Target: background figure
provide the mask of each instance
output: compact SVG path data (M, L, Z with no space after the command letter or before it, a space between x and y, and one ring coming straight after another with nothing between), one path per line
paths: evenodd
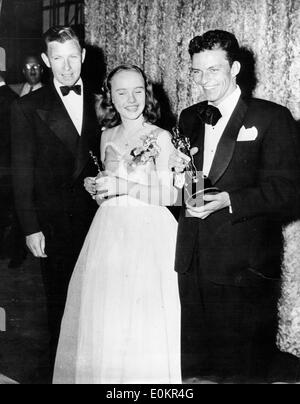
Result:
M10 85L10 87L15 93L21 97L23 97L33 92L38 90L43 87L42 79L43 73L42 60L37 56L27 56L24 61L23 67L22 71L26 81L18 84ZM17 268L21 265L23 261L26 256L26 247L24 241L24 236L15 208L12 213L12 222L11 231L9 236L10 244L10 252L11 260L9 264L9 268Z
M21 97L30 94L30 93L39 89L43 86L42 81L43 69L40 58L36 56L29 56L24 60L23 69L23 74L26 81L23 83L15 84L10 86L13 91Z
M54 27L45 34L45 52L42 58L52 72L54 77L51 84L17 101L13 108L12 152L14 187L17 211L26 237L27 245L35 257L42 258L42 270L46 292L51 338L51 359L53 364L69 282L74 267L96 209L96 205L86 192L83 186L84 178L97 175L97 170L89 154L90 149L97 157L99 153L98 123L95 112L94 97L81 80L81 70L85 55L78 38L72 29L67 27Z
M11 226L13 194L11 181L10 160L10 106L17 97L15 93L5 84L5 73L6 67L4 50L1 51L0 70L0 254L1 258L9 258L8 243L8 234Z

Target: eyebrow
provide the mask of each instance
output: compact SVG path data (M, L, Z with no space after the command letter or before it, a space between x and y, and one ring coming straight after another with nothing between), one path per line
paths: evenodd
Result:
M63 57L66 55L58 53L54 53L50 55L52 56L50 57ZM80 56L80 54L75 52L71 53L67 56Z
M128 88L117 88L116 91L124 91L128 90ZM143 86L138 86L140 87L136 87L133 89L145 89L145 87Z
M218 64L220 65L215 65L208 67L208 69L219 68L225 66L222 64ZM193 71L201 71L201 69L197 68L192 68Z

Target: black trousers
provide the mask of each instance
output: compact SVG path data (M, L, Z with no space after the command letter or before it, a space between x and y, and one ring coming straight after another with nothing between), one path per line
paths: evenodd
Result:
M75 257L55 256L57 257L51 257L41 261L42 274L46 297L48 318L48 322L50 337L50 366L52 371L54 366L57 348L60 332L61 323L64 312L69 284L74 268L76 261Z
M245 288L218 285L202 277L200 272L194 271L184 275L179 274L179 280L182 309L182 363L183 379L195 377L217 379L217 381L242 383L251 382L267 382L276 351L277 309L279 286L276 282L268 281Z

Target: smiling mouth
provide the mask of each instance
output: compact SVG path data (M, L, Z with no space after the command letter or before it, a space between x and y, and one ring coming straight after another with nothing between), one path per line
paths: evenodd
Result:
M209 90L207 91L212 90L213 90L217 88L217 86L207 86L202 88L204 88L204 90Z
M129 111L134 111L138 110L138 106L129 106L124 108Z

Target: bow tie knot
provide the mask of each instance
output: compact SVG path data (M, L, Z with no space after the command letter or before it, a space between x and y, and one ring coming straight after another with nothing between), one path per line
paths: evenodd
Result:
M76 85L72 86L61 86L60 88L61 92L64 97L70 94L71 91L74 91L75 94L80 95L81 95L81 85Z
M199 111L201 120L205 123L209 125L215 126L222 117L220 110L216 107L212 105L206 104L204 104L200 106L200 110Z

